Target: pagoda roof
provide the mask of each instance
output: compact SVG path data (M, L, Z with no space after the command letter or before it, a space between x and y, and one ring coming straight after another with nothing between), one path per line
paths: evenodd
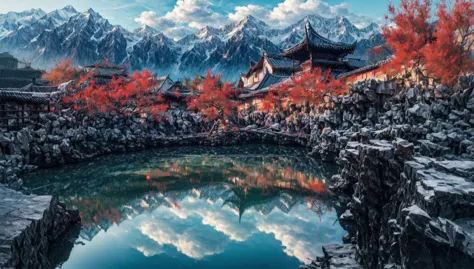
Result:
M21 103L38 103L47 104L50 100L49 93L24 92L9 88L10 89L0 89L0 102L9 101L13 101Z
M301 64L299 61L288 58L281 55L268 54L266 51L259 61L252 64L252 58L251 61L251 66L247 72L241 75L247 76L259 69L263 67L265 59L266 59L269 65L273 68L276 75L291 75L292 71L295 71L299 69Z
M96 77L110 77L110 78L114 76L117 77L123 76L127 76L127 68L124 66L120 66L111 64L107 62L103 61L103 62L93 65L85 66L85 69L92 70L90 71L97 72L93 75Z
M266 73L262 80L260 82L256 83L250 87L246 88L247 89L252 93L253 92L258 92L262 90L265 90L269 88L274 85L278 84L290 78L290 76L288 75L278 75L267 73Z
M19 91L26 92L47 93L50 93L58 91L58 87L54 86L40 86L33 83L31 83L27 85L19 90Z
M163 87L166 81L168 80L172 83L170 84L174 84L174 81L171 80L170 76L169 72L167 75L162 77L158 77L156 80L157 84L155 90L153 91L158 92L168 91L170 89L163 89Z
M357 69L370 65L369 61L363 59L355 58L351 58L347 57L342 61L351 69Z
M285 50L285 51L281 54L285 56L290 55L302 49L306 48L307 45L311 46L314 49L328 50L338 52L351 53L356 48L356 43L351 44L347 44L339 42L335 42L329 39L322 36L314 30L309 21L307 21L305 25L305 36L303 40L299 43Z
M376 69L390 61L390 59L385 59L387 60L380 61L373 64L362 67L351 71L340 74L337 78L339 79L348 77L354 75L370 71Z
M299 67L300 63L299 61L288 58L280 55L274 55L266 54L265 56L267 60L267 61L273 68L280 69L296 69Z

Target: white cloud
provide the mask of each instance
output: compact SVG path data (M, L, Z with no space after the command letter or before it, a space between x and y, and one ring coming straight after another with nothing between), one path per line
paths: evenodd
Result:
M237 6L234 13L227 14L229 18L234 21L239 20L248 15L252 15L264 21L273 26L285 27L299 20L304 16L317 14L323 17L329 18L341 15L346 17L354 24L359 27L365 27L373 21L370 17L350 12L348 3L344 3L332 6L325 1L317 0L285 0L272 9L267 9L261 6L252 5L244 6Z
M207 25L223 25L228 21L227 17L212 10L212 2L205 0L178 0L172 11L171 11L160 17L154 11L146 11L141 13L140 17L136 18L135 22L155 28L176 39L184 36Z
M257 18L262 18L266 19L269 18L271 11L261 6L249 4L248 6L239 6L235 7L235 13L229 13L228 16L230 20L234 21L238 21L245 17L249 15L251 15Z
M174 39L178 39L207 25L215 27L219 27L231 21L236 21L240 20L246 16L251 15L261 20L274 27L285 27L301 19L303 16L316 14L328 18L340 15L347 17L352 23L359 27L364 27L371 23L373 19L367 16L353 13L347 3L343 3L336 5L331 5L324 1L320 0L283 0L277 6L270 8L258 5L250 4L246 6L236 6L234 12L226 15L220 13L214 10L214 6L212 2L208 0L178 0L174 8L163 16L158 16L154 11L145 11L134 21L140 24L153 27L163 32Z

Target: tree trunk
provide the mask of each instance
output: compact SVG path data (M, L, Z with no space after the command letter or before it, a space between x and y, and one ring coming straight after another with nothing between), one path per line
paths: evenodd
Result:
M209 137L211 136L213 132L216 127L216 125L217 127L220 121L220 119L218 119L213 125L210 131L209 132L208 137Z

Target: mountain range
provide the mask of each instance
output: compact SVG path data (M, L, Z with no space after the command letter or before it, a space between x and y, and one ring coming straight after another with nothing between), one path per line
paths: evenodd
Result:
M379 26L374 23L362 29L356 27L345 17L326 18L316 15L306 16L294 24L282 29L275 29L252 16L248 16L239 21L217 28L208 26L179 40L174 40L153 28L146 26L130 31L118 25L111 25L108 20L92 9L80 13L70 5L64 8L47 13L40 9L33 9L19 13L13 12L0 15L0 51L8 51L19 59L31 62L34 67L47 69L53 66L60 59L70 57L77 65L88 65L96 63L106 58L111 62L117 64L127 64L131 70L149 69L160 75L169 73L175 78L191 77L197 74L203 74L209 69L223 74L224 78L233 81L238 79L240 72L245 72L249 67L249 57L257 61L264 52L278 53L302 40L304 33L304 25L308 20L318 33L332 40L347 43L359 42L352 57L366 58L368 49L384 43Z

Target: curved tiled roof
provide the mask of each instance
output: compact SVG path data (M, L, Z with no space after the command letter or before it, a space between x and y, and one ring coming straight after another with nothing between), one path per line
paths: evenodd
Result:
M58 91L58 87L54 86L39 86L32 83L31 83L26 86L22 88L17 90L17 91L26 92L30 92L45 93L49 93Z
M282 69L296 69L299 67L300 63L299 61L295 60L279 55L271 55L267 54L266 57L267 61L273 68Z
M288 75L279 75L271 74L267 72L261 81L255 84L248 88L247 89L252 92L261 90L277 84L282 82L290 78L290 76Z
M351 44L347 44L339 42L335 42L329 39L322 36L316 32L308 21L305 26L305 38L299 43L287 49L283 53L283 55L288 55L293 53L303 48L307 45L309 45L314 48L324 49L328 50L346 52L353 52L356 46L356 43Z
M344 59L344 63L351 69L356 69L364 67L370 65L370 63L366 60L354 58L350 58L348 57Z
M369 71L375 69L388 62L391 59L387 59L387 60L380 61L376 63L369 65L344 73L341 74L337 77L338 79L347 77L353 75Z
M123 76L127 76L127 68L124 66L118 66L105 62L101 62L100 64L94 65L85 66L85 70L95 72L93 76L100 77L110 77L117 76L115 77Z
M28 92L11 91L7 91L2 89L0 89L0 102L5 101L14 101L24 103L41 103L46 104L50 102L49 94L43 94Z

